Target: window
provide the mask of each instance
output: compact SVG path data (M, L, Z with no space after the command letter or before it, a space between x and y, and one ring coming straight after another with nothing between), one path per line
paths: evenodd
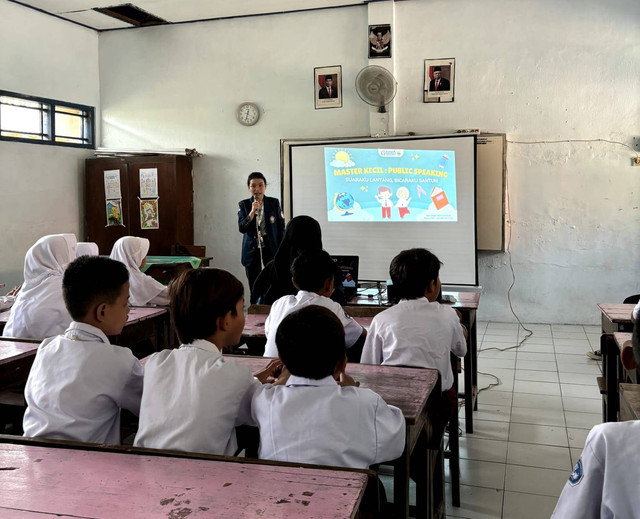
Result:
M94 148L94 108L86 106L8 92L0 90L0 140L5 140L90 148Z

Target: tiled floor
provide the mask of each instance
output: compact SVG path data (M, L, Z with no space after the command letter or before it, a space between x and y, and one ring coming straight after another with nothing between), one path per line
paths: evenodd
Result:
M489 322L478 325L479 372L491 373L500 378L502 385L480 392L478 411L474 413L474 434L463 433L460 439L461 469L461 508L452 507L450 501L451 491L447 485L447 517L462 518L549 519L559 495L581 451L590 428L601 421L601 401L595 379L601 372L600 363L586 357L585 352L599 348L600 330L599 326L563 325L525 325L535 333L520 348L503 351L488 349L514 346L527 333L515 324ZM479 386L483 387L496 380L492 377L479 374ZM460 410L461 426L464 432L464 410Z

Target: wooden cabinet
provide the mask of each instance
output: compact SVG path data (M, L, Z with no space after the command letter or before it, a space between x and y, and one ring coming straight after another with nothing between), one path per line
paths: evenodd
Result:
M85 173L85 240L97 243L101 254L109 254L116 240L124 236L137 236L149 239L150 243L149 255L171 255L176 245L194 245L192 157L168 155L146 156L91 158L86 160ZM158 185L158 213L159 227L155 229L142 229L140 211L140 169L156 169ZM122 225L107 226L105 186L104 172L119 170L122 207Z

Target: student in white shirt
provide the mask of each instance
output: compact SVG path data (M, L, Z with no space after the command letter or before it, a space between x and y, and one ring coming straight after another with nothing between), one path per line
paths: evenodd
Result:
M222 357L221 350L239 343L245 322L243 311L243 284L229 272L212 267L183 271L172 283L170 291L172 321L182 345L179 349L161 351L149 357L144 366L144 386L138 430L134 445L143 447L225 455L235 455L237 448L235 427L243 424L254 425L250 408L252 395L258 386L279 371L281 363L275 360L265 369L252 376L248 368Z
M148 304L165 306L169 304L169 289L158 281L142 272L141 269L146 263L146 257L149 250L150 244L148 239L144 238L129 236L125 236L117 240L112 249L110 257L125 264L130 273L130 297L129 301L132 306L143 306Z
M346 374L345 333L341 322L330 309L311 304L286 316L278 327L276 341L284 372L291 372L284 386L267 384L257 390L252 403L252 412L260 431L259 458L282 461L331 465L365 469L373 464L396 459L403 452L405 441L405 419L398 408L386 404L382 398L371 390L357 387L358 383Z
M83 256L70 264L64 273L63 286L64 300L73 321L64 334L44 341L39 347L25 387L25 399L28 405L23 422L24 436L39 437L97 443L120 444L120 409L125 408L138 415L142 390L142 367L129 349L110 344L107 335L119 335L127 319L130 310L127 301L129 292L128 273L123 264L107 258Z
M72 320L64 304L62 293L62 279L65 267L75 258L76 237L72 234L43 236L26 252L24 267L24 282L19 291L3 332L3 336L42 339L64 333Z
M597 425L589 432L582 454L560 496L552 517L556 519L593 519L636 518L640 516L640 493L638 492L640 476L640 451L638 447L640 436L640 421L628 421L617 423L609 423Z
M437 369L441 378L442 398L438 405L430 408L430 420L434 428L434 438L442 434L447 423L457 410L457 397L453 384L450 355L451 351L460 358L466 354L467 348L464 329L455 310L436 301L441 287L439 272L441 263L436 256L426 249L418 248L401 251L390 263L390 274L397 304L373 317L361 358L362 363Z
M293 262L291 267L292 283L299 290L296 295L285 295L274 302L265 323L265 334L267 339L264 357L278 357L278 351L276 345L276 332L279 324L286 316L297 309L311 305L317 305L325 307L332 311L340 319L345 331L345 341L348 359L355 362L359 361L366 336L366 330L346 313L340 304L330 299L334 289L334 283L335 263L326 251L303 251Z

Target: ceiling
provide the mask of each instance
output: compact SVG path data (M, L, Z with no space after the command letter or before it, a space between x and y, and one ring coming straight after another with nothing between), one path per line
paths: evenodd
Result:
M119 0L10 0L25 6L34 8L46 13L54 15L99 31L126 28L133 28L137 26L94 10L96 8L105 8L117 5L130 4L170 23L179 23L226 18L299 11L365 4L371 0Z

